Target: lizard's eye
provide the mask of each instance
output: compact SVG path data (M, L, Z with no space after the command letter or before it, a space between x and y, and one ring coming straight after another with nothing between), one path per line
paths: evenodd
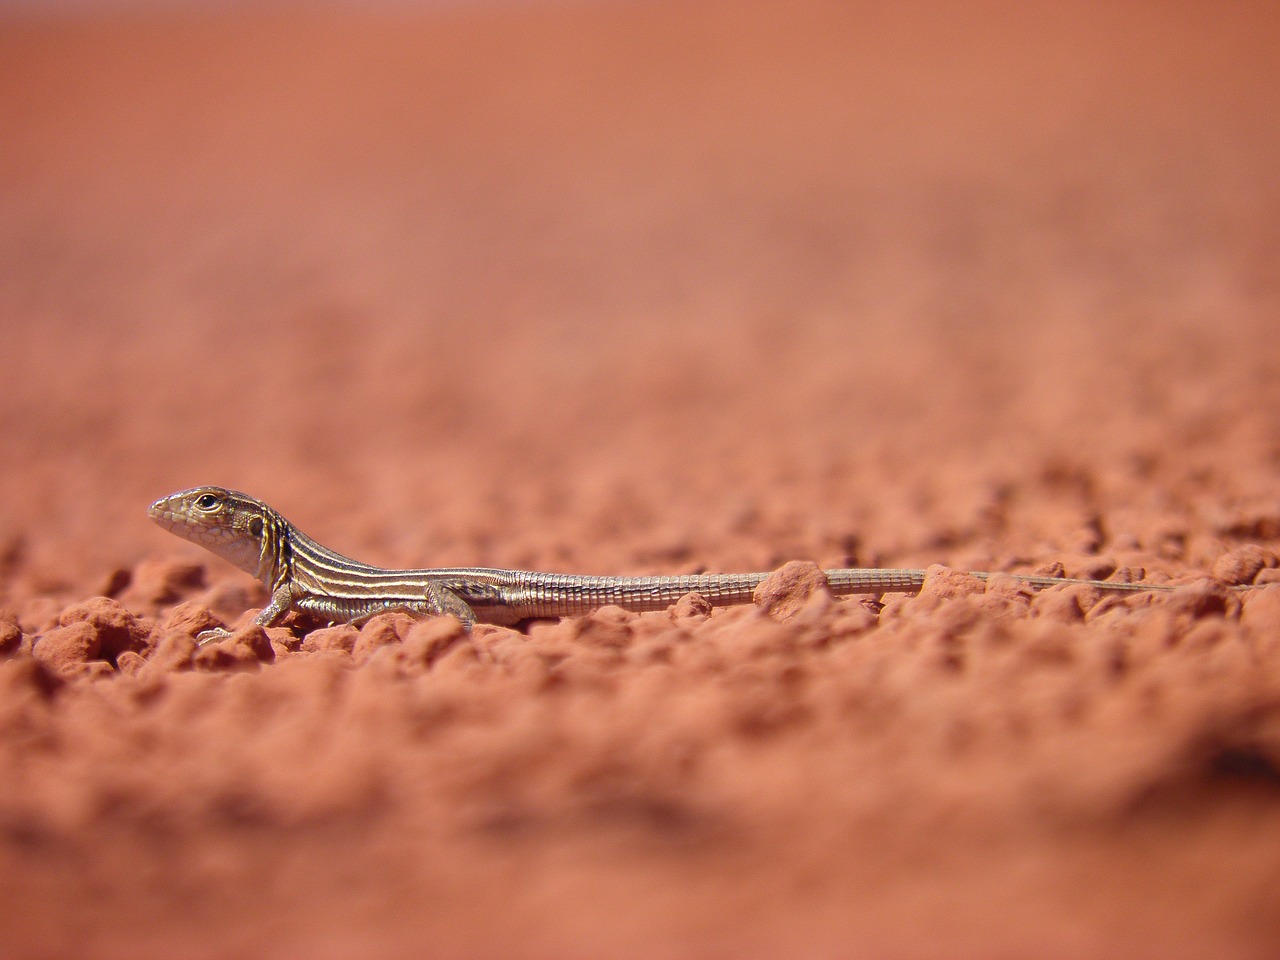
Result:
M196 506L204 510L211 510L218 505L219 500L214 494L204 494L196 500Z

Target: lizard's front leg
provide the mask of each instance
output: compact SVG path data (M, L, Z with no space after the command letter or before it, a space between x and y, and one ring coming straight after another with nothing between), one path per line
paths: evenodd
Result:
M255 619L255 624L264 628L275 625L288 611L293 603L293 590L287 582L276 588L267 607L265 607ZM213 628L200 632L196 637L197 644L201 645L222 640L232 635L233 631L222 628Z

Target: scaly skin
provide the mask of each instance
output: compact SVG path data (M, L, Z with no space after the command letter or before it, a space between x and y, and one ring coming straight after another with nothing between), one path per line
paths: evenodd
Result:
M361 563L327 549L297 529L274 509L249 495L215 486L202 486L172 494L151 504L148 515L166 530L208 549L260 580L271 592L270 602L255 620L262 627L274 625L292 608L338 623L359 622L381 612L402 611L417 616L452 614L468 628L479 621L509 625L525 619L579 615L608 604L635 611L662 610L694 591L716 606L749 602L766 573L626 577L571 575L488 568L444 568L392 570ZM855 568L824 571L833 594L840 595L918 592L925 580L925 570ZM1083 584L1111 592L1170 590L1168 585L1012 575L1018 581L1037 589L1066 584ZM200 633L200 644L226 637L230 631L216 629ZM971 575L984 579L992 575L980 572Z

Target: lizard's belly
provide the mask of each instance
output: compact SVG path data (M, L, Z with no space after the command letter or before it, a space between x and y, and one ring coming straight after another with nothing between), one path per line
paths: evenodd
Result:
M399 611L419 615L426 613L423 600L411 601L403 599L338 597L325 595L308 595L296 600L295 605L299 610L334 623L344 623L366 619L379 613Z

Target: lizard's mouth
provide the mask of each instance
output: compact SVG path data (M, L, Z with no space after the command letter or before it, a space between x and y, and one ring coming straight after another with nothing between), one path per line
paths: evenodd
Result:
M192 511L187 501L190 491L158 499L147 510L149 517L161 527L180 538L205 548L222 557L245 572L257 577L262 563L262 542L240 532L230 524L217 521Z

